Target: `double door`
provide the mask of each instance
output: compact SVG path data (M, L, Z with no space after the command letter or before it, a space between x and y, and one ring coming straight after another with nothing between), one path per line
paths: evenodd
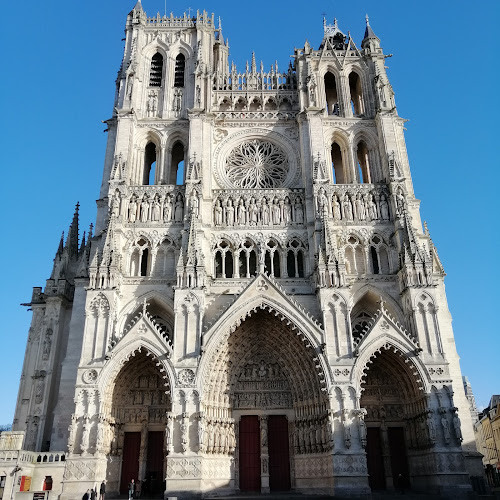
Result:
M261 491L261 487L268 477L270 491L288 491L290 487L290 471L289 448L288 421L284 415L272 415L268 417L267 434L267 448L261 441L261 429L259 417L255 415L241 417L239 429L239 473L241 491Z

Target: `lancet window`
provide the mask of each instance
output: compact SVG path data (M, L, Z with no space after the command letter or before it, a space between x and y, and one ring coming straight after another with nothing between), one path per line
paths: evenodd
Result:
M288 243L287 254L287 274L289 278L300 278L304 277L304 248L301 242L296 239L294 239Z
M221 240L216 246L214 250L214 262L215 278L234 278L234 251L230 243L225 240Z
M265 268L264 266L265 272L274 277L279 278L281 277L281 261L279 247L277 243L273 240L270 240L266 246L264 260Z
M257 271L257 257L256 246L251 240L247 240L240 245L238 257L238 268L239 276L243 278L249 278L256 275Z
M347 243L344 248L346 269L347 274L366 274L366 263L365 250L363 246L357 237L351 235L348 239Z
M175 64L175 68L174 87L178 87L180 88L185 86L185 63L186 65L185 57L182 53L176 56Z
M185 150L183 144L178 141L173 145L171 152L170 163L170 167L169 184L175 185L183 185L185 180Z
M175 245L170 239L166 238L160 245L157 250L155 258L154 263L153 275L162 277L173 278L175 275L176 258L175 251Z
M388 274L390 270L388 249L380 236L376 235L371 238L370 244L370 257L372 269L373 274Z
M144 238L140 238L137 242L133 249L130 260L130 276L148 276L150 271L151 258L151 254L148 243Z
M372 183L371 167L370 163L368 147L364 141L360 141L357 146L356 154L357 160L357 174L359 183Z
M326 100L326 109L328 115L338 115L340 114L338 98L337 85L335 76L332 73L328 72L325 75L324 80Z
M154 142L149 142L145 148L144 161L143 181L142 182L143 185L155 185L156 181L157 151Z
M332 172L333 182L336 184L343 184L347 183L347 178L345 168L344 160L342 151L338 143L334 142L331 148Z
M359 76L356 72L351 72L349 76L349 86L351 101L351 105L353 116L360 116L364 114L364 110L362 90L361 80Z
M149 85L152 87L160 87L162 83L163 63L163 56L159 53L157 53L152 57L150 69L150 74Z

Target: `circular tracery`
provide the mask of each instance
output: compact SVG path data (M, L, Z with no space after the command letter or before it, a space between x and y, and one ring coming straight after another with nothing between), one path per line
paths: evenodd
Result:
M283 186L288 175L289 171L289 164L287 156L283 150L272 142L259 140L255 139L250 141L245 141L234 148L228 155L225 166L225 173L233 188L277 188Z

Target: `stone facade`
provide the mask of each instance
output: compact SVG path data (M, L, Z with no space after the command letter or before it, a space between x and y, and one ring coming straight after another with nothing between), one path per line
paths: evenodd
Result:
M46 288L35 288L30 305L33 315L12 431L24 432L23 453L57 452L65 457L63 477L58 493L68 499L106 478L110 494L124 489L132 477L178 496L223 493L256 488L264 492L278 488L350 495L369 495L372 487L393 488L399 475L415 490L460 496L471 491L469 476L482 475L445 296L444 271L415 199L403 134L405 120L399 117L384 65L385 55L369 24L360 45L325 20L322 46L296 49L289 67L283 72L275 64L268 72L253 59L242 73L228 63L228 43L211 15L148 18L139 1L127 18L124 56L118 76L113 116L107 122L109 136L95 228L79 241L77 208L66 242L61 241Z

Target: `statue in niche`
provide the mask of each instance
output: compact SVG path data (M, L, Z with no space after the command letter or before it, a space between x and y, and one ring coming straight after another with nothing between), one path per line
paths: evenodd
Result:
M314 74L310 74L307 78L307 85L309 96L309 102L310 106L316 106L316 82Z
M401 190L399 190L396 196L396 200L397 212L399 216L402 216L404 212L405 206L405 200Z
M83 431L81 441L81 448L82 454L86 454L88 450L89 446L90 429L91 423L90 425L89 420L86 416L83 427Z
M127 83L127 87L126 94L128 99L131 100L132 96L134 79L134 74L132 73L128 76Z
M154 201L153 204L152 217L152 221L156 221L155 222L160 220L161 211L161 207L157 197Z
M333 211L334 217L336 220L340 220L342 219L340 202L339 201L337 195L334 195L333 200Z
M163 211L163 219L166 223L167 222L172 220L173 207L172 206L172 199L169 193L166 197L165 199Z
M370 220L375 220L378 218L377 215L377 209L372 195L369 195L368 198L367 208Z
M196 191L193 191L191 195L191 212L193 216L193 217L198 218L199 214L199 202L198 197Z
M177 196L175 204L175 208L174 219L175 222L182 222L184 213L184 204L182 199L182 195L179 193Z
M345 194L343 200L343 209L344 215L347 220L353 220L353 212L351 200L347 194Z
M133 223L134 222L136 221L137 217L137 199L135 195L133 195L129 204L129 222Z
M144 223L148 221L149 211L149 204L147 198L148 197L144 197L140 205L140 221Z
M267 226L270 222L270 209L268 204L267 203L267 199L264 197L261 202L261 216L262 224Z
M290 201L288 197L285 197L283 208L283 223L288 225L291 221L291 206Z
M281 223L280 210L278 202L279 201L275 198L272 205L271 210L271 216L273 225L278 225Z
M300 198L295 199L295 208L294 212L295 218L295 222L298 224L302 224L304 221L304 210Z
M258 208L255 202L255 200L253 196L250 200L249 209L248 207L250 225L257 225L258 223Z
M35 390L35 401L38 405L39 404L43 401L44 383L44 382L45 381L41 380L37 383Z
M120 208L120 196L118 192L112 199L111 210L111 216L113 217L117 217L119 216Z
M433 415L432 411L428 411L427 414L427 428L430 442L433 444L436 442L436 431L433 419Z
M178 88L174 89L173 109L175 113L180 113L180 112L182 108L182 89Z
M366 216L366 213L364 203L362 196L358 193L356 197L355 204L356 211L358 220L363 221L361 220L365 220Z
M384 194L381 195L380 203L380 207L381 219L384 220L389 220L389 208L387 200Z
M73 454L75 441L77 426L77 419L74 413L71 417L71 423L69 427L68 428L69 433L68 440L68 451L71 455L72 452Z
M326 196L325 192L323 188L322 188L318 191L317 200L317 210L320 217L325 217L328 211L327 206L328 200Z
M453 425L455 433L455 435L458 441L462 442L463 438L461 430L461 423L459 418L455 410L453 418Z
M247 216L246 209L243 198L240 198L237 209L237 214L238 224L241 225L246 225Z
M448 419L447 419L445 414L443 413L442 417L441 418L441 423L443 430L443 434L445 443L449 445L450 439L450 431Z
M216 202L216 205L214 210L215 220L215 225L219 226L222 225L223 221L223 209L221 205L221 201L219 198Z
M226 223L229 227L234 225L234 213L235 211L232 200L230 197L227 202L226 211L225 209L226 215Z
M148 117L152 117L156 116L158 101L158 96L156 91L150 91L149 96L148 94L147 109L147 115Z
M43 345L43 352L42 359L44 360L48 360L50 355L51 347L51 340L52 330L51 328L47 329L47 330Z

